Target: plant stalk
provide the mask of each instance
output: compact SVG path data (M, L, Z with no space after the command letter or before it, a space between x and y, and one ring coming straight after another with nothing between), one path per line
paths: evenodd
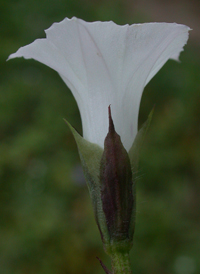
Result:
M132 274L130 263L129 253L127 252L128 253L113 252L111 256L112 264L112 274Z

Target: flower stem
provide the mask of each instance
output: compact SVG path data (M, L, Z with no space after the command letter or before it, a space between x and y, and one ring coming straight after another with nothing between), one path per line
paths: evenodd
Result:
M112 265L112 274L132 274L130 263L129 253L123 253L115 252L111 255Z

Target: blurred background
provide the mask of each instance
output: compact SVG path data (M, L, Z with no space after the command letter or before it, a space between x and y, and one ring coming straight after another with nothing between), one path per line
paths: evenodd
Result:
M193 29L188 44L180 57L181 63L169 61L146 87L142 98L139 121L140 127L155 104L155 110L152 123L144 144L140 160L139 179L137 186L137 221L133 248L131 252L131 263L134 274L191 274L200 273L200 16L200 0L99 0L0 0L0 39L1 43L0 56L0 274L104 274L95 256L99 256L109 268L110 260L104 253L98 230L95 223L88 191L83 177L76 145L71 133L62 118L66 118L81 133L81 123L78 108L70 92L56 72L45 66L32 60L17 59L6 62L8 55L16 51L19 47L30 43L37 38L45 37L44 32L53 22L58 22L67 17L76 16L88 21L105 20L112 20L119 24L156 21L176 22L188 25Z

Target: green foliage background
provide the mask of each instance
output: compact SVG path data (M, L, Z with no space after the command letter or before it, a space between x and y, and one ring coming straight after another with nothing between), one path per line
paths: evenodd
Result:
M1 43L0 58L0 274L78 274L103 273L96 256L100 257L106 265L110 265L109 258L104 254L98 230L94 221L91 204L81 169L75 142L63 119L64 117L81 132L81 123L76 103L67 87L53 70L32 60L17 59L5 62L10 53L40 37L44 37L44 30L56 21L60 21L65 17L76 16L88 21L99 20L112 20L120 24L149 21L149 17L136 12L132 15L129 9L130 1L55 0L17 0L0 0L0 39ZM131 256L133 273L142 274L185 274L200 273L200 138L200 60L199 47L193 42L189 42L181 56L182 64L170 60L145 89L141 105L139 125L143 123L154 105L155 109L153 120L142 151L137 189L137 220L134 244Z

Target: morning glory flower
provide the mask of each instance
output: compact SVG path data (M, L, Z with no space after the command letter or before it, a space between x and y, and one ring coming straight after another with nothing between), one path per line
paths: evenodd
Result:
M137 177L137 166L140 148L143 138L148 127L151 115L138 133L138 117L140 102L143 90L146 85L165 63L170 59L178 60L179 55L187 41L189 28L186 26L173 23L157 23L137 24L120 26L112 22L97 22L89 23L77 18L70 19L66 18L62 22L53 24L46 32L46 38L36 40L32 43L19 49L16 53L10 55L9 59L17 57L32 58L45 64L57 71L66 84L71 90L77 102L81 115L83 130L83 138L68 122L77 144L87 184L89 189L96 221L101 235L105 251L110 255L112 262L112 272L100 261L104 271L108 274L115 274L120 273L131 274L129 252L132 246L135 224L136 206L135 188Z
M149 23L128 25L120 26L112 22L95 22L89 23L75 17L71 19L66 18L59 23L54 23L50 28L46 30L46 38L36 40L32 43L19 49L16 53L10 55L9 59L17 57L32 58L40 62L45 64L58 72L61 77L72 92L77 102L79 108L82 121L83 131L83 136L87 141L97 144L102 148L108 131L108 106L111 105L113 119L116 131L120 136L125 149L129 151L132 145L138 130L138 116L141 97L144 88L152 78L169 59L178 60L179 55L187 41L189 28L187 26L174 23Z

